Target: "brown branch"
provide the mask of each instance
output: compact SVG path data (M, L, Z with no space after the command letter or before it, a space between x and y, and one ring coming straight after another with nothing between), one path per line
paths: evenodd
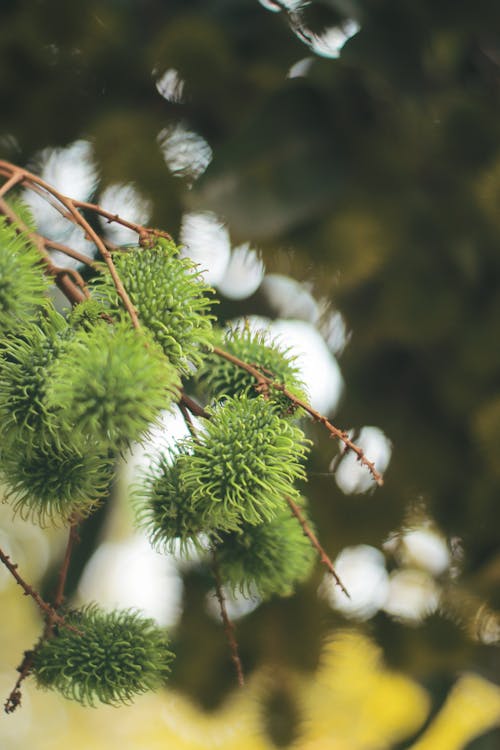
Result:
M125 219L114 213L109 212L98 205L88 202L71 199L73 204L78 208L96 213L106 219L108 223L117 223L137 233L139 239L149 236L163 237L168 240L172 240L171 236L168 232L154 228L148 227ZM27 181L25 187L38 194L45 200L68 221L76 225L80 224L74 217L72 213L68 210L46 189L32 182ZM0 174L7 176L12 172L16 174L20 171L19 167L0 161L0 165L9 165L7 166L0 166ZM25 178L21 175L16 180L16 182L25 182ZM106 246L115 247L113 242L105 241ZM0 191L1 196L3 187ZM30 173L24 170L29 175Z
M71 284L72 290L75 286L80 289L84 299L90 299L90 293L85 282L77 270L72 268L63 268L52 265L52 271L55 275L57 284L57 278L62 282L65 280Z
M206 410L202 407L194 400L183 392L181 398L181 403L190 411L193 416L205 418L209 418L209 415Z
M7 568L23 590L25 595L32 598L47 617L51 617L54 623L62 625L71 628L71 626L66 625L64 618L59 615L51 605L43 600L37 591L22 578L17 569L18 568L17 564L12 563L8 555L7 555L0 549L0 560Z
M3 198L0 198L0 212L3 213L14 226L16 231L25 235L29 238L38 251L45 268L46 273L54 277L56 283L61 290L70 301L75 304L84 300L87 295L78 288L81 286L85 287L84 283L78 273L79 283L75 284L70 277L71 275L76 276L77 272L71 269L62 269L58 268L53 264L46 247L46 241L44 237L32 231L28 227L11 207L7 204Z
M81 227L85 235L94 243L105 262L120 297L134 327L139 330L140 325L136 310L130 299L116 270L108 245L93 228L78 209L82 209L94 212L106 219L108 223L115 222L138 233L139 243L143 245L148 243L151 236L163 237L171 241L171 235L161 230L151 228L123 219L119 215L109 212L95 204L70 198L60 192L41 178L27 170L0 159L0 174L8 179L0 189L0 197L17 184L21 183L38 194L63 215L65 219ZM56 277L56 282L63 292L73 304L80 302L85 298L71 285L71 281L67 276L67 272L63 273L58 268L56 274L46 247L50 246L90 266L94 265L92 260L64 245L40 236L29 230L16 216L16 224L28 234L39 250L46 264L47 271ZM4 203L0 207L0 211L9 216L8 205ZM15 214L11 212L11 221Z
M212 569L215 581L216 589L216 597L218 601L222 620L226 637L230 648L231 656L236 672L239 686L243 687L245 683L242 665L239 655L238 645L236 640L234 625L228 616L223 593L217 557L215 548L213 546L212 551Z
M52 272L52 263L49 255L45 247L45 244L42 237L31 231L14 210L3 198L0 198L0 212L6 216L9 221L13 224L16 231L25 233L37 248L45 263L49 272Z
M78 287L69 277L69 273L60 273L56 276L55 281L58 287L69 301L74 305L78 304L84 301L88 298L88 294L81 291Z
M335 570L332 562L307 522L298 505L287 495L285 498L294 516L295 516L302 527L304 533L308 538L313 546L317 551L321 561L327 568L332 575L336 583L347 597L350 598L350 595Z
M225 359L233 364L237 367L245 370L255 378L257 382L256 388L263 390L270 387L273 381L261 373L256 367L241 360L237 357L214 345L213 351L216 355Z
M351 440L347 432L336 427L323 415L306 402L297 397L282 384L265 375L254 366L249 364L220 348L215 346L213 350L215 354L223 358L252 375L256 380L255 390L265 395L272 389L281 391L294 405L304 410L315 420L323 424L333 437L338 438L344 445L346 449L354 452L361 464L367 468L378 485L382 486L384 482L382 475L378 472L373 462L368 459L362 449Z
M138 318L137 313L131 301L115 268L110 252L102 240L97 233L85 218L77 209L78 201L74 201L70 198L61 193L42 179L25 169L18 167L14 167L7 162L0 160L0 173L5 174L6 172L10 174L14 172L20 175L27 183L37 185L41 187L54 197L68 210L72 217L75 224L78 224L83 230L85 234L96 246L104 260L107 266L116 288L117 292L121 299L131 319L132 325L137 329L141 328Z
M68 538L64 556L58 576L57 585L52 604L52 611L47 618L43 636L43 639L49 638L52 634L56 621L54 618L53 613L57 615L57 611L63 603L64 599L64 591L72 554L76 544L80 541L78 531L80 519L76 513L70 520L70 526Z
M172 240L171 235L165 231L146 227L137 223L126 220L116 214L107 211L98 205L83 201L73 200L74 206L94 212L106 219L108 223L118 223L123 226L130 229L135 232L141 237L145 235L150 235L162 237L168 240Z
M21 704L22 696L20 687L25 678L28 677L32 670L34 653L33 651L26 651L24 654L23 660L17 669L19 676L10 694L4 704L4 711L8 714L13 713Z
M10 178L4 183L0 189L0 198L7 194L10 190L22 181L22 176L16 171L14 171Z
M191 413L183 401L182 400L178 403L178 407L180 411L186 425L190 433L192 438L196 440L197 438L195 427L193 423L192 417Z
M58 609L63 602L64 596L64 591L71 557L75 547L80 541L79 534L79 528L80 518L76 513L70 520L70 526L68 539L62 564L59 572L58 581L53 603L54 609Z
M60 242L42 236L45 245L66 255L90 267L95 267L95 262L92 258L81 253Z
M55 611L62 605L64 598L64 590L71 557L75 544L79 541L78 534L78 527L79 519L76 515L71 521L68 540L62 564L59 573L56 591L52 605L45 603L33 588L23 581L17 572L15 565L10 562L9 558L0 551L0 558L9 569L24 590L26 595L31 595L46 614L46 621L44 630L35 649L25 652L23 660L17 671L20 673L14 686L4 705L4 709L7 714L12 713L20 706L22 697L21 684L32 671L35 651L42 642L53 635L54 626L58 624L63 625L77 633L82 634L78 629L67 624L63 618Z
M42 197L46 202L59 212L61 216L69 222L77 225L77 223L70 212L52 195L44 188L40 187L40 186L29 181L24 180L23 183L26 189L28 189Z
M87 236L94 242L105 262L107 266L117 291L131 320L132 324L137 330L141 327L137 316L137 313L131 301L115 268L110 252L99 236L83 216L78 212L73 203L72 200L53 190L53 194L67 207L77 223L81 226Z

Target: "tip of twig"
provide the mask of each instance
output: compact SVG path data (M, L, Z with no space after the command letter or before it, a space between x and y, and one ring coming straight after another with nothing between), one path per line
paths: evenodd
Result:
M4 706L4 710L6 714L12 714L17 708L17 707L21 705L21 692L18 688L18 690L14 690L5 702Z
M335 575L337 574L331 573L334 577L336 585L337 585L349 600L351 600L351 596L346 588L340 579Z

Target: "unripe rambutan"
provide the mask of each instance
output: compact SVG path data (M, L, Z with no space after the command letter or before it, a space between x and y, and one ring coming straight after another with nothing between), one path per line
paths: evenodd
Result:
M8 223L6 217L0 216L0 331L5 332L15 330L19 325L27 322L39 306L43 304L46 292L50 283L48 279L44 274L40 254L25 235L18 233L13 225Z
M192 260L179 257L177 248L173 242L159 238L154 246L113 253L113 259L118 273L129 296L138 313L140 321L152 334L174 366L184 373L189 373L191 363L197 364L200 360L200 348L211 345L212 327L212 317L209 313L211 302L209 296L212 291L203 281ZM95 289L100 300L107 305L112 316L124 318L127 314L109 274L105 272L95 283Z
M315 552L297 520L291 514L288 506L284 505L273 519L257 525L245 524L237 531L221 535L221 540L217 547L217 559L222 580L234 590L239 590L245 595L257 594L264 600L273 595L286 596L291 594L296 584L308 578L314 564Z
M35 650L33 660L33 670L38 686L58 690L64 697L76 700L84 705L95 706L97 702L114 705L129 703L135 696L160 687L168 676L173 656L168 647L167 635L153 620L140 617L138 613L129 610L104 613L94 604L67 614L66 622L79 632L63 627L52 637L43 641Z
M263 331L253 331L241 324L217 335L216 341L220 347L244 362L250 364L279 386L283 386L299 399L307 400L306 392L293 356L290 351L276 343ZM256 388L258 384L254 376L231 362L212 352L206 355L196 373L196 378L205 394L211 399L219 400L226 396L236 396L241 393L254 398L259 395ZM266 395L271 402L279 407L279 411L282 416L294 413L295 408L293 404L278 387L270 387Z
M206 423L205 430L192 445L192 455L182 465L182 476L191 497L194 508L198 511L207 527L223 530L235 530L244 523L255 524L272 519L283 505L285 495L297 497L294 481L306 479L301 463L306 455L308 442L300 429L280 417L271 403L262 397L256 398L242 396L237 398L228 398L219 406L209 410L211 417Z
M46 444L42 449L31 446L27 453L21 445L14 445L1 453L0 476L6 487L6 498L12 502L14 510L24 518L30 518L42 524L48 521L66 523L71 515L75 513L82 517L92 512L102 497L109 491L113 476L113 463L97 446L90 443L79 443L72 440L67 446Z
M38 450L47 444L52 445L61 443L61 427L54 410L47 403L47 391L50 380L49 372L50 367L67 343L66 336L68 327L63 318L47 305L36 321L22 327L13 335L5 338L0 345L0 452L15 444L20 445L23 453L29 453L32 448Z
M163 455L149 467L143 476L141 484L135 489L134 496L138 524L148 532L152 545L161 551L179 551L184 552L194 545L195 548L201 546L200 534L209 531L203 521L202 515L193 504L189 485L183 480L183 467L186 461L189 462L190 456L179 446L181 452L177 454L169 453Z
M50 383L47 388L47 402L53 409L57 409L59 419L77 433L98 441L113 450L119 450L132 441L140 439L149 426L155 422L163 409L168 409L179 396L180 382L176 369L171 365L157 345L135 330L125 321L114 326L101 321L88 330L82 329L76 332L64 352L54 363L50 372Z

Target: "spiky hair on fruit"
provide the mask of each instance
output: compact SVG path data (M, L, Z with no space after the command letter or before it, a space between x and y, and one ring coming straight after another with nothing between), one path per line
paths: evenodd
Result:
M192 455L182 464L182 477L187 490L191 492L191 500L207 527L228 531L238 529L243 523L256 524L272 519L283 505L285 495L297 497L296 480L305 480L305 474L302 463L306 456L308 441L300 429L278 415L274 406L263 397L253 398L243 395L238 397L225 399L222 405L207 409L210 417L197 439L192 441Z
M289 509L286 505L278 510L275 518L257 525L244 524L238 531L222 535L216 549L217 557L221 578L234 592L238 590L244 595L249 596L256 593L264 600L274 595L285 596L292 594L296 585L309 577L315 561L315 552L297 520L291 514Z
M182 468L185 461L189 461L190 457L186 447L180 444L176 453L172 450L162 454L143 472L140 483L134 488L133 499L136 510L136 518L138 525L148 533L152 545L160 551L187 553L194 548L201 549L203 545L200 535L208 531L199 511L193 506L190 487L184 481Z
M98 702L115 706L131 702L135 696L162 687L168 676L173 655L169 649L167 635L152 619L146 618L131 610L104 612L95 605L89 605L66 615L66 624L76 628L78 633L66 627L60 628L57 634L45 640L35 649L33 659L33 671L38 685L44 688L55 689L65 697L87 706L95 706Z
M158 418L161 410L168 409L180 396L180 381L177 371L167 359L156 343L131 327L127 320L113 326L103 321L86 330L82 328L76 332L63 353L54 363L50 371L50 383L47 389L47 402L54 409L58 409L59 419L78 433L96 440L113 450L119 450L131 442L140 439L143 434Z
M89 331L97 324L101 323L105 320L112 322L103 304L94 298L88 298L75 306L69 313L67 319L68 324L75 330L82 329Z
M211 345L212 335L212 317L210 313L212 289L204 282L194 263L190 259L179 257L179 250L173 242L158 237L154 246L132 248L127 251L115 252L113 258L116 269L143 325L149 329L173 365L183 373L189 373L191 364L198 364L201 358L200 349ZM105 271L93 285L98 298L108 307L112 317L123 317L127 315L109 273Z
M14 225L10 224L5 216L0 216L0 331L5 332L13 330L23 323L27 322L35 312L43 303L50 282L44 274L42 261L37 250L26 235L17 231Z
M46 305L42 313L35 321L20 328L15 334L5 337L0 344L0 432L1 450L5 450L14 444L19 445L23 453L29 453L32 448L37 450L46 444L59 445L63 437L53 409L48 406L46 396L50 380L49 373L51 365L66 345L67 324L59 314Z
M99 447L90 443L75 443L71 436L67 435L69 445L46 445L42 448L32 448L27 453L21 445L13 445L7 450L2 450L0 458L0 477L6 488L6 499L12 502L14 511L24 518L30 518L43 525L48 521L54 523L67 522L70 516L75 513L82 517L89 515L109 489L113 478L113 468L111 460L105 455Z
M229 353L259 370L262 374L288 390L299 399L307 400L307 393L296 363L296 358L289 350L273 340L265 330L252 330L248 325L239 324L224 331L219 331L217 335L217 343ZM210 351L205 357L196 374L196 378L204 393L210 398L218 400L226 396L233 396L243 393L251 397L257 397L256 382L254 375ZM271 387L267 395L270 401L279 406L282 416L293 413L294 409L293 405L280 389Z

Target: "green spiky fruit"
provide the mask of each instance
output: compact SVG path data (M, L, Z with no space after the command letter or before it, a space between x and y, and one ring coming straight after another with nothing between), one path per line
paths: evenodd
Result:
M47 390L47 401L51 408L58 410L59 419L80 435L89 436L114 450L120 449L131 441L138 440L148 427L156 421L162 409L168 409L179 396L180 382L176 369L170 364L158 346L124 322L115 326L102 322L87 330L81 329L76 333L64 352L54 363L50 372L50 384Z
M286 596L292 594L296 584L307 579L311 573L315 558L315 552L297 520L291 514L288 506L284 506L272 520L253 526L246 524L237 532L222 535L220 544L217 548L217 558L222 580L234 590L239 590L245 595L257 594L264 600L273 595Z
M168 453L161 456L145 473L141 484L134 493L136 502L138 523L149 533L151 544L161 551L177 551L179 543L181 553L186 552L190 546L201 547L200 535L207 530L200 513L193 505L189 486L184 482L182 468L185 461L190 461L190 456L181 448L181 454Z
M21 324L28 321L35 312L43 303L50 282L44 274L40 255L37 250L25 235L16 231L14 226L8 223L6 217L0 217L0 331L7 332L15 329Z
M39 686L57 690L66 698L73 699L84 705L94 706L99 702L112 705L130 703L135 696L160 687L165 681L169 673L173 655L169 649L166 633L151 619L142 618L137 613L127 610L104 613L94 604L82 609L70 612L66 618L66 623L77 629L79 633L64 627L60 628L58 634L46 640L35 650L33 671Z
M183 482L191 494L191 500L207 527L223 530L235 530L243 523L258 524L274 517L283 504L285 495L298 496L293 482L305 478L302 462L305 457L308 442L300 429L277 415L275 407L262 397L257 398L241 397L225 399L224 404L209 410L211 417L197 441L193 441L192 454L182 467Z
M209 295L212 291L203 281L193 262L186 258L180 258L178 249L173 242L159 239L153 247L136 248L126 252L114 253L113 258L118 273L143 325L149 329L171 362L183 373L188 373L191 365L200 362L200 348L211 345L212 329L212 317L209 313L211 302ZM97 296L109 307L112 316L127 315L109 274L105 272L96 283Z
M108 457L102 454L98 447L87 444L72 444L66 446L55 445L38 448L31 446L29 451L23 450L23 446L14 445L6 451L2 450L0 466L0 476L6 487L6 498L12 502L14 510L24 518L30 518L44 525L47 521L54 522L66 522L72 514L76 513L80 516L86 516L94 510L99 501L109 490L113 476L112 464Z
M298 368L295 363L295 357L286 349L271 339L265 331L252 331L247 327L241 325L219 334L218 341L220 347L244 362L252 365L263 374L288 390L299 399L308 400L305 387L300 377ZM196 375L202 389L209 397L218 400L225 396L234 396L243 393L251 397L259 395L256 389L257 382L254 376L236 365L213 353L208 353L204 359ZM294 412L294 404L277 388L270 388L268 398L279 407L282 416Z
M18 331L17 335L5 338L0 345L0 433L1 451L15 444L20 446L23 452L28 454L32 448L37 450L45 444L59 444L64 438L60 432L60 426L53 410L47 403L46 395L50 380L49 371L51 365L66 345L66 332L67 326L64 319L47 306L48 317L40 316L37 322L25 326Z
M89 331L96 325L102 322L106 319L111 322L107 313L106 309L102 303L95 299L89 298L78 304L72 309L68 316L68 323L74 330L83 329Z

